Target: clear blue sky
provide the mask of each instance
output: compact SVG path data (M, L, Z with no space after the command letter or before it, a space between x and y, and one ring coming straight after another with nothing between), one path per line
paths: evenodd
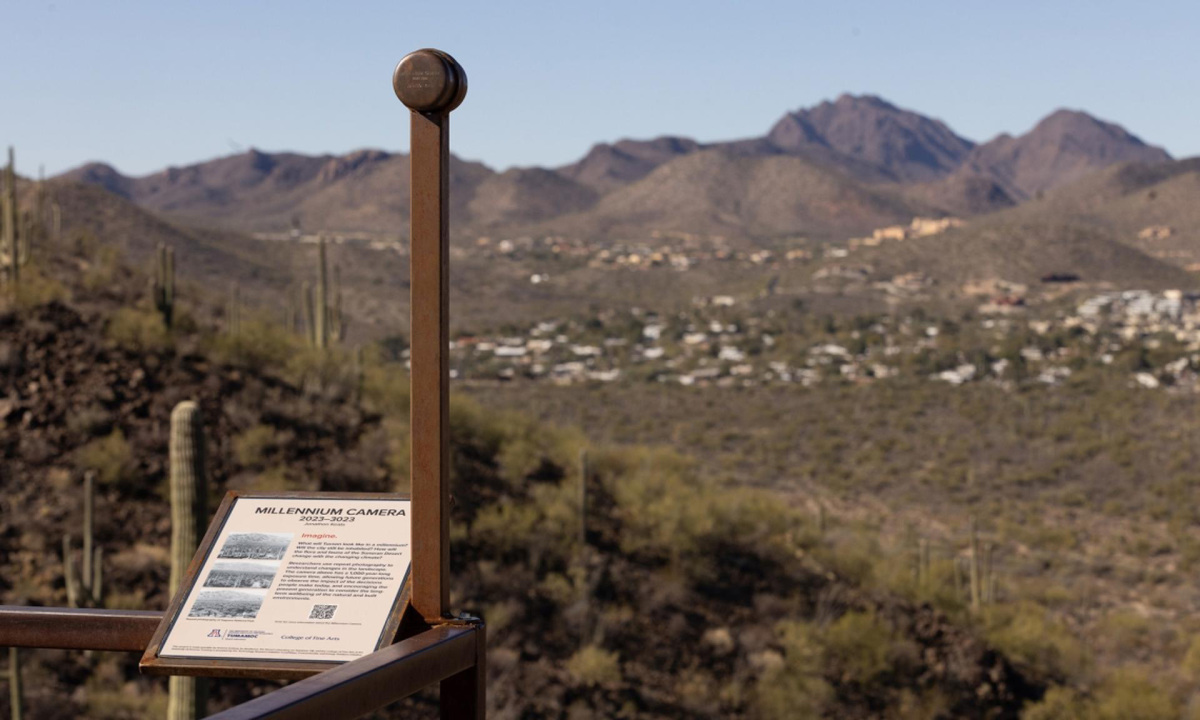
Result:
M472 1L372 2L1 0L0 18L0 143L17 145L19 171L32 174L42 162L50 175L90 160L105 160L128 174L144 174L249 148L335 154L363 147L407 149L405 112L390 90L390 71L405 51L433 45L454 54L468 70L471 91L451 123L454 152L499 167L572 162L597 141L678 133L706 141L761 135L782 113L848 92L878 94L899 105L940 118L964 136L980 142L1004 131L1020 133L1057 107L1079 108L1116 122L1177 156L1200 155L1200 3L1190 0L1167 2L1023 2L837 0L818 3L624 0L533 2Z

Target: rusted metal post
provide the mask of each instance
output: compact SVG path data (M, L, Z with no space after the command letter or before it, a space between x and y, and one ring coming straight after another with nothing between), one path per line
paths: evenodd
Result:
M448 310L449 250L448 217L449 113L463 101L467 87L466 74L454 59L441 51L426 49L410 53L397 64L392 81L397 97L411 110L411 206L410 229L411 317L411 478L413 509L413 605L428 624L440 623L449 613L449 425Z
M411 361L411 480L413 507L413 606L428 624L435 625L449 618L449 461L449 113L461 103L468 89L465 71L451 56L438 50L426 49L412 52L399 62L392 77L397 98L411 111L410 187ZM479 627L474 666L441 682L441 717L446 720L484 717L486 676L484 630Z

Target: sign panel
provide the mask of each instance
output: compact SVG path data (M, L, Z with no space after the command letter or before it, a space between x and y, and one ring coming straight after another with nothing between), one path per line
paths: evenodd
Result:
M231 492L222 504L142 662L142 670L155 674L183 674L291 677L310 674L372 652L392 642L408 597L407 586L411 563L411 502L406 495L355 493L304 493L240 494ZM282 672L262 672L274 666Z

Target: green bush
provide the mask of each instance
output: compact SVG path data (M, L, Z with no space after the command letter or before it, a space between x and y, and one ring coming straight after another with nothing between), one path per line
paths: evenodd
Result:
M1102 686L1095 692L1094 711L1088 716L1097 720L1173 720L1180 717L1181 709L1166 690L1152 682L1146 672L1134 669L1122 668L1113 672Z
M66 287L56 279L49 276L42 272L37 264L31 263L21 269L21 274L17 306L25 308L34 307L54 301L63 301L68 299L70 294Z
M1021 720L1089 720L1092 716L1086 702L1072 689L1060 686L1056 686L1048 689L1042 700L1026 707L1021 714Z
M209 336L207 344L210 355L219 362L246 367L259 371L269 371L278 376L294 379L300 377L314 366L320 368L323 359L318 354L304 346L300 339L280 325L257 318L242 320L240 331L235 335L224 332Z
M1087 667L1087 655L1075 636L1064 627L1051 619L1049 611L1030 604L1022 604L1014 607L998 606L990 609L985 618L985 634L988 641L1011 659L1044 676L1063 678L1078 677Z
M804 622L784 621L777 626L776 633L782 648L782 662L768 664L756 681L753 704L756 715L764 720L774 720L819 718L833 695L833 690L823 677L825 660L822 641L812 626Z
M106 336L118 345L128 350L141 353L160 352L169 348L172 343L171 336L158 313L140 309L124 307L117 310L109 319L106 328Z
M1196 682L1200 682L1200 635L1193 639L1183 657L1182 666L1183 670Z
M85 471L90 470L96 472L98 482L108 485L122 485L132 480L133 468L132 451L120 429L115 429L107 436L94 440L76 451L75 459L78 467Z
M261 464L269 451L279 445L278 434L274 428L268 425L260 424L248 429L234 438L232 442L235 456L239 463L244 466L255 466Z
M896 639L895 631L876 615L873 610L847 612L835 621L823 634L826 654L830 662L844 677L863 684L869 683L887 671L892 666L892 654Z
M620 682L622 678L618 656L616 652L608 651L595 645L588 645L576 652L566 663L567 670L578 683L585 686L612 685Z

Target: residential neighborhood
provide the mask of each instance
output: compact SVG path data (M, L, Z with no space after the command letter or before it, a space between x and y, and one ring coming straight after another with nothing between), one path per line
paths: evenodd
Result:
M906 317L859 317L850 322L809 318L783 311L752 312L730 296L699 297L688 311L666 316L636 308L626 312L610 311L593 318L563 318L539 322L518 333L495 336L460 336L450 343L454 377L477 380L526 378L563 384L616 381L675 383L686 386L748 386L769 384L868 383L904 376L957 385L975 382L1060 384L1088 368L1112 368L1128 373L1130 382L1148 388L1198 389L1196 369L1200 367L1200 294L1171 290L1157 292L1134 290L1099 294L1058 311L1038 316L998 311L1024 307L1016 300L993 300L966 321L930 320L916 312Z

